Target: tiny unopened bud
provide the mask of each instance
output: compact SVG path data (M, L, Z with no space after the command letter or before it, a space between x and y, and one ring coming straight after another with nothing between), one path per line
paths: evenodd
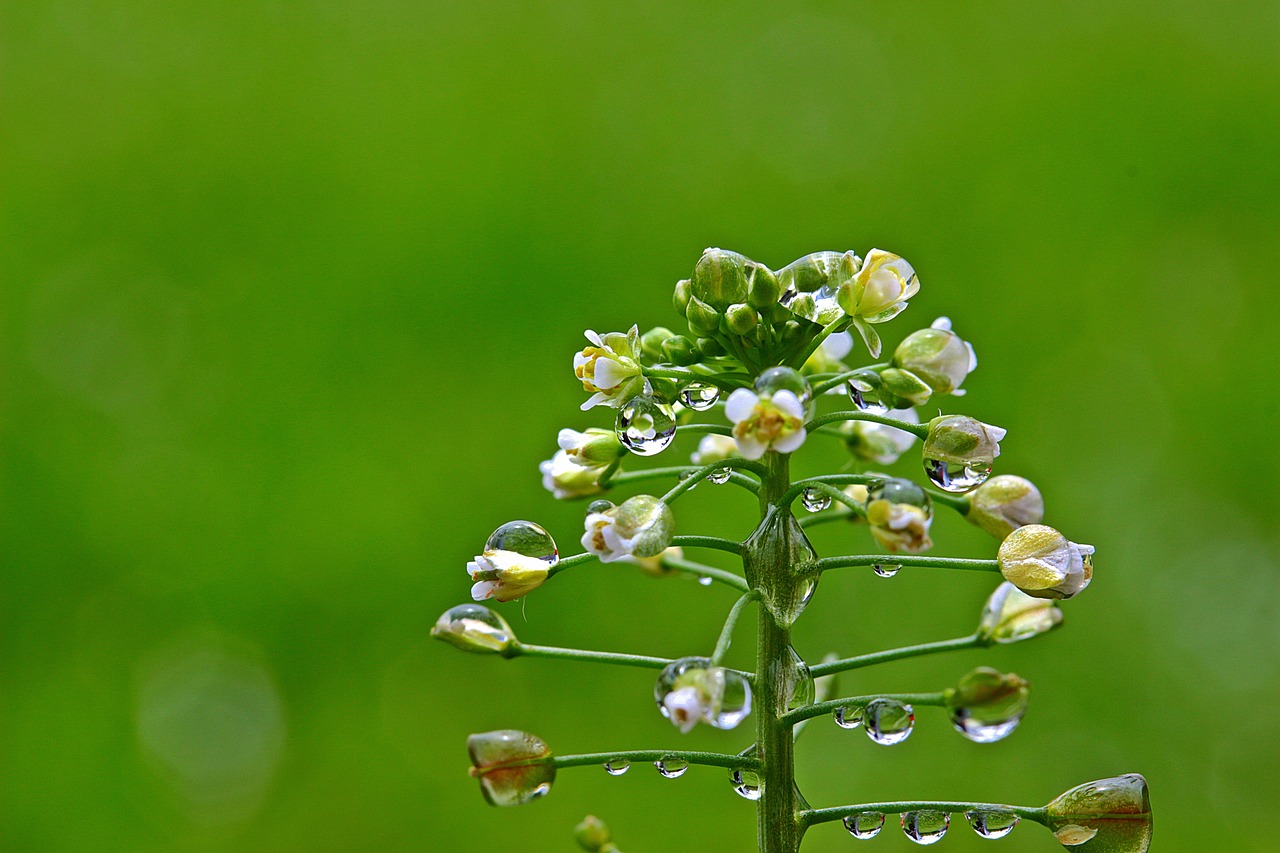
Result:
M880 372L883 388L901 400L906 401L913 406L922 406L932 397L933 389L927 383L911 371L894 367L889 367Z
M1026 525L1039 523L1044 517L1044 505L1042 496L1034 484L1024 478L1013 475L999 475L989 479L969 494L969 503L966 517L970 522L1002 540L1015 530Z
M737 335L746 335L753 331L758 324L758 317L754 308L746 304L736 304L728 307L723 318L728 331Z
M696 363L699 359L699 354L695 345L688 337L681 335L675 335L662 342L662 355L666 360L674 364L684 366Z
M752 262L748 267L748 292L747 301L752 307L762 310L777 306L778 300L781 293L781 287L777 275L764 265Z
M559 431L557 438L559 447L572 459L580 465L608 465L624 454L624 449L614 429L589 428L581 432L566 428Z
M935 418L929 422L929 432L923 447L924 458L946 464L988 469L1000 452L999 442L1007 434L1005 430L962 415L948 415Z
M585 531L581 541L587 550L597 555L602 562L611 562L627 556L647 557L656 556L670 545L674 532L674 517L669 507L658 498L648 495L636 495L617 506L591 507L585 520Z
M1072 542L1055 529L1042 524L1034 524L1015 529L1000 546L997 557L1000 569L1005 579L1030 596L1048 599L1064 599L1071 598L1087 587L1091 580L1093 547Z
M723 309L732 304L745 302L748 294L747 265L751 263L747 258L737 253L716 248L710 248L705 250L695 267L692 279L692 296L717 309Z
M929 328L916 331L906 337L895 350L893 360L894 365L910 372L924 382L937 394L964 393L959 390L964 378L977 367L977 360L972 347L951 330L950 319L940 318Z
M1006 644L1025 640L1051 631L1062 623L1063 614L1054 601L1027 595L1007 581L1000 584L989 598L984 607L977 633L984 641Z
M595 495L602 491L600 479L608 465L586 465L578 463L566 450L560 450L549 460L545 460L539 465L543 486L557 498L562 500Z
M1145 853L1149 850L1152 834L1152 815L1148 788L1145 778L1139 774L1125 774L1080 785L1062 794L1045 807L1047 824L1061 844L1070 849L1100 853Z
M516 641L514 634L508 623L499 615L488 608L477 604L463 604L445 611L430 630L430 636L448 643L463 651L480 654L501 654L505 656L514 648Z
M681 279L675 286L673 294L673 305L677 313L684 315L691 296L691 281L688 279Z
M580 847L589 853L602 853L607 845L611 845L612 840L610 831L605 823L595 816L588 816L575 827L575 838Z
M889 465L897 461L916 441L916 436L903 430L871 421L856 420L847 422L841 428L848 449L855 458L881 465ZM918 423L918 416L914 408L889 411L888 417L914 424Z
M709 304L703 301L695 295L691 298L686 310L686 317L690 330L698 335L708 335L719 331L720 317L719 312Z
M652 362L660 361L662 357L662 344L669 338L673 337L675 333L665 327L656 327L645 332L639 339L641 353L647 361Z
M528 803L549 793L556 774L552 752L541 739L531 734L514 730L501 730L469 735L467 745L472 764L469 774L479 779L483 795L490 804L496 806L513 806Z
M696 346L699 353L703 358L713 358L723 356L727 353L724 347L717 339L706 337L699 337L696 342Z

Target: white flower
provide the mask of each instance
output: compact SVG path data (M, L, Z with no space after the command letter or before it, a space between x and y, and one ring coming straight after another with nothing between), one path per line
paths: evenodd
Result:
M584 389L593 394L581 407L584 411L600 404L617 408L623 404L641 380L642 370L640 363L638 326L633 326L627 333L616 332L600 335L588 329L585 333L590 345L574 355L574 370Z
M910 553L919 553L933 546L929 533L932 519L931 514L923 508L909 504L897 503L878 498L867 503L867 518L873 535L882 547L892 553L903 551Z
M691 456L691 460L694 465L702 466L723 461L737 454L737 444L732 437L715 434L706 434L699 442L697 449Z
M1055 529L1041 524L1032 524L1015 529L1000 546L997 557L1000 569L1005 579L1030 596L1047 599L1062 599L1071 598L1087 587L1091 580L1093 547L1072 542Z
M897 461L904 452L911 448L917 437L909 432L890 426L870 421L849 421L843 428L849 450L858 458L881 465L888 465ZM912 424L920 423L915 408L892 410L887 416Z
M708 698L702 690L697 687L690 685L673 690L664 697L663 704L672 723L683 733L689 733L699 721L713 715Z
M476 582L471 589L472 598L477 601L493 598L501 603L521 597L541 585L549 575L549 565L543 560L512 551L500 550L486 550L483 554L476 557L474 561L469 562L467 568L472 580Z
M567 451L561 450L556 453L552 459L541 462L539 466L543 486L557 498L562 500L593 495L602 491L599 480L608 465L596 466L579 465Z
M739 452L745 459L758 460L768 450L790 454L803 445L807 434L804 425L805 410L796 394L787 390L778 391L766 399L750 390L739 388L731 394L725 404L725 414L734 424L733 433Z
M585 531L581 541L584 548L597 555L601 562L612 562L629 556L649 557L658 555L670 545L674 528L674 517L669 507L655 496L637 495L619 505L588 513L584 523Z
M907 301L919 291L919 280L912 266L901 257L878 249L872 249L859 270L851 279L841 284L836 296L841 307L853 320L853 326L860 334L873 357L878 357L881 349L880 337L871 325L885 322L894 318L907 307Z
M1027 595L1007 581L1002 583L988 599L981 617L978 634L989 640L1004 644L1025 640L1046 633L1061 624L1063 617L1062 612L1053 601Z

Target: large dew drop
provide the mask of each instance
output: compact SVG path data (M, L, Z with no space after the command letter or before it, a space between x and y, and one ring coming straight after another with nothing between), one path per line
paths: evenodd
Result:
M670 445L676 433L676 423L674 411L670 405L653 396L641 395L630 399L619 409L615 427L620 441L633 453L643 456L650 456L658 454Z
M856 839L865 840L871 839L877 836L885 823L885 814L878 812L862 812L845 817L843 823L848 832Z
M485 551L509 551L542 560L550 565L554 565L558 560L558 550L554 539L543 527L531 521L517 520L503 524L492 533L485 544Z
M987 839L999 839L1009 835L1020 820L1019 816L1011 812L999 810L972 810L964 813L966 819L975 832L981 837Z
M1003 739L1013 733L1018 726L1022 717L1021 713L1005 719L995 720L980 718L969 709L959 708L953 712L951 718L954 728L968 739L976 743L992 743Z
M982 466L966 465L925 457L923 461L925 471L930 480L942 490L952 493L964 493L972 490L987 480L991 472L991 466Z
M891 411L891 407L883 401L883 382L879 374L872 370L860 370L848 380L847 385L850 399L856 409L870 414L885 415Z
M735 769L730 772L729 777L734 790L738 795L748 800L755 801L760 799L762 795L762 783L758 774L752 770Z
M863 708L854 705L839 708L834 712L833 718L836 724L841 728L848 730L855 729L862 725L863 721Z
M879 577L884 578L891 578L898 574L902 567L901 564L885 562L879 562L872 565L873 572Z
M831 506L832 500L830 496L824 492L814 487L809 487L804 490L801 497L802 503L806 510L810 512L819 512L825 510Z
M777 366L766 369L758 376L754 384L755 391L762 397L770 397L781 391L789 391L794 394L802 405L807 405L812 397L812 389L807 379L798 371L789 367Z
M907 838L921 845L931 845L941 840L945 835L949 826L949 813L933 810L922 810L903 813L901 817L901 826Z
M694 382L684 387L679 393L680 402L685 406L695 411L705 411L711 409L719 399L720 393L717 387L706 383Z
M607 773L612 776L620 776L626 773L630 768L630 761L626 759L616 759L608 761L604 764L604 768Z
M861 265L861 259L851 254L846 259L841 253L828 251L812 254L799 259L778 271L778 280L782 291L778 301L798 316L820 325L826 325L840 318L844 313L837 300L839 283L854 274Z
M717 486L728 482L731 476L731 469L727 468L717 468L707 475L706 479Z
M874 742L881 745L896 745L906 740L911 734L914 724L914 712L911 706L892 699L880 698L868 703L864 712L864 723L867 736Z
M712 665L707 657L687 657L676 660L663 669L654 686L654 697L660 713L687 733L698 721L720 729L733 729L750 714L752 695L750 684L742 674L736 671Z
M666 758L654 762L655 767L660 774L665 778L673 779L682 776L687 770L689 766L688 762L680 759L670 758Z

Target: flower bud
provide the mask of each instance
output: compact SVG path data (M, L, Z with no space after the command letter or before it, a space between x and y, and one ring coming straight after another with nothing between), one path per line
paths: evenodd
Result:
M1149 850L1153 831L1153 823L1148 788L1145 778L1138 774L1126 774L1085 784L1065 792L1046 806L1047 824L1064 847L1084 853L1145 853Z
M1000 584L989 598L984 607L977 633L984 641L1006 644L1028 639L1046 633L1059 626L1063 619L1062 613L1053 600L1028 596L1011 583L1006 581Z
M1042 496L1034 484L1024 478L1013 475L997 475L983 483L969 495L969 505L965 516L969 521L991 534L1002 539L1020 527L1041 522L1044 514L1044 506Z
M910 371L899 368L889 367L880 372L883 388L901 400L908 402L913 406L924 405L932 395L933 389L922 379Z
M716 309L700 299L696 295L691 298L686 310L686 318L690 329L695 335L703 336L715 333L719 330L720 316Z
M1072 542L1055 529L1041 524L1033 524L1015 529L1000 546L997 558L1003 576L1025 593L1036 598L1055 599L1071 598L1087 587L1091 580L1093 547Z
M988 667L979 667L962 678L956 688L946 691L946 705L952 711L953 723L964 732L974 733L986 728L1016 726L1028 707L1030 687L1027 682L1015 674L1004 674Z
M700 439L697 449L691 456L691 460L694 465L703 466L722 461L737 455L737 444L732 437L715 434L707 434Z
M899 256L879 249L872 249L856 273L848 280L841 283L838 298L847 315L858 317L870 323L880 323L891 319L906 308L908 300L919 291L919 279L911 265Z
M696 363L699 359L699 354L693 342L688 337L681 335L674 335L663 342L661 347L663 357L672 364L685 366Z
M588 816L575 827L575 838L580 847L589 853L602 853L612 842L610 831L605 823L595 816Z
M645 332L639 339L641 353L648 362L652 363L662 360L662 345L665 340L674 336L674 332L663 327L656 327Z
M890 552L919 553L933 546L929 533L933 515L932 502L923 489L908 480L890 477L884 483L869 490L866 502L866 517L874 537L881 546Z
M463 651L480 654L497 653L507 657L517 643L509 624L499 615L488 608L475 604L463 604L445 611L430 630L430 636L448 643Z
M709 247L696 264L691 283L692 297L718 309L723 309L732 304L745 302L748 294L748 281L747 268L751 261L738 253Z
M566 428L559 431L557 438L558 445L573 461L581 465L606 465L612 463L625 453L614 429L589 428L581 432Z
M751 306L744 304L734 304L727 308L724 317L724 321L727 331L739 336L746 335L752 332L758 324L758 317L756 311Z
M590 345L574 356L574 370L584 389L593 394L581 407L584 411L600 404L618 408L634 393L638 384L642 382L638 328L634 325L627 333L618 332L601 335L589 330L585 333Z
M471 593L474 600L479 601L492 598L500 602L506 602L519 598L540 586L548 578L550 565L541 559L512 551L487 549L468 564L468 571L474 583Z
M551 751L541 739L531 734L514 730L499 730L469 735L467 745L472 764L470 775L479 779L483 796L490 804L496 806L513 806L528 803L545 795L550 791L556 772Z
M935 484L947 491L966 491L982 483L988 475L994 460L1000 453L999 442L1006 434L1005 430L963 415L948 415L935 418L929 423L929 431L922 450L926 473Z
M559 500L590 496L601 492L600 478L609 465L581 465L564 450L560 450L551 459L542 461L539 466L543 486Z
M747 301L749 305L760 310L770 309L776 307L781 293L781 287L777 275L768 268L761 264L751 262L748 266L748 292Z
M972 347L952 331L950 320L944 317L937 320L930 328L917 331L907 336L896 349L893 358L894 365L910 372L927 384L935 394L964 393L957 391L966 377L978 364Z
M713 358L723 356L727 353L724 346L718 341L713 338L705 337L699 337L696 342L696 347L702 358Z
M646 557L656 556L670 545L674 532L674 517L669 507L658 498L648 495L637 495L616 506L603 502L598 502L602 506L592 505L585 520L585 531L581 541L587 550L597 555L602 562L611 562L627 556Z
M673 294L673 305L677 313L684 315L691 296L691 281L688 279L681 279L675 286Z
M663 669L655 683L654 699L662 715L667 718L683 733L688 733L700 722L721 729L732 729L750 714L752 694L749 684L742 674L712 664L709 659L700 657L687 657L676 660Z
M847 421L841 428L848 449L852 455L859 459L881 465L891 465L916 442L916 436L901 429L870 421ZM918 423L918 416L914 408L889 411L888 416L908 423Z

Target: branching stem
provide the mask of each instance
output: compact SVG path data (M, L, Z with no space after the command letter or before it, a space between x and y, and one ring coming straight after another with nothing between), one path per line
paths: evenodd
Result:
M853 670L874 665L931 654L982 647L989 643L977 633L964 637L886 650L854 657L814 665L809 672L815 677Z
M745 593L734 603L727 616L711 658L712 665L719 666L731 645L733 632L742 611L750 602L759 598L759 593L753 589Z
M847 567L868 566L878 564L890 564L906 567L938 568L990 572L1000 572L998 561L993 559L971 559L879 554L880 555L854 555L824 558L818 560L815 565L819 571Z
M822 702L800 707L780 718L779 722L785 725L794 725L802 721L834 712L842 708L861 707L876 699L892 699L909 705L932 706L944 706L946 697L943 692L930 693L900 694L876 694L853 697L846 697Z

